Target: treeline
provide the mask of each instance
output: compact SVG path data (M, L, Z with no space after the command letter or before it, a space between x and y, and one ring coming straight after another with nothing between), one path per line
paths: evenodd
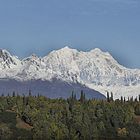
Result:
M105 139L123 139L121 138L128 139L140 139L140 101L132 98L130 99L121 98L121 100L113 100L113 94L107 93L107 100L101 100L91 99L87 100L83 91L82 90L80 99L76 99L76 94L72 93L72 95L66 100L61 98L59 99L50 99L46 97L40 95L36 96L32 96L31 91L30 91L28 96L22 96L16 95L14 91L12 95L6 96L2 95L0 98L0 139L32 139L61 140L65 139L72 140L82 140ZM20 135L18 134L19 130L8 122L4 121L6 116L4 116L6 112L11 113L15 113L15 118L20 119L31 127L31 129L26 131L26 137L24 128L20 130Z

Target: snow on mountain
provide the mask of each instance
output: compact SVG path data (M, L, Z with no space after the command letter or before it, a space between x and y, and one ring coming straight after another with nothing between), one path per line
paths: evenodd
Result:
M0 50L0 78L11 78L13 77L14 79L14 75L15 77L18 72L20 66L21 68L21 62L16 56L12 56L7 50L1 49Z
M55 74L51 69L47 68L45 63L44 62L42 58L40 58L34 54L29 57L25 58L21 61L22 65L20 68L20 72L16 75L16 79L20 80L21 81L36 80L40 80L38 79L45 80L51 80Z
M63 48L57 51L53 51L48 55L43 58L44 63L46 64L46 68L48 69L48 68L52 70L53 72L57 73L57 77L63 80L69 81L72 82L76 82L77 80L80 81L79 77L80 71L80 70L75 60L76 58L77 53L78 55L78 51L74 49L71 49L67 47Z
M1 65L0 69L11 68L15 67L18 63L18 61L19 61L17 57L13 56L11 56L11 55L8 51L0 49L0 67Z
M50 52L46 57L40 58L33 54L29 57L22 60L20 60L16 57L11 55L10 53L5 50L0 50L0 78L8 78L22 81L35 80L51 80L54 78L60 79L60 80L72 83L81 83L106 95L106 91L114 92L114 98L120 98L120 96L124 96L128 97L134 96L134 97L138 96L140 89L140 69L128 69L119 64L108 52L104 52L97 48L94 49L88 52L79 51L75 49L72 49L68 47L64 47L64 48Z

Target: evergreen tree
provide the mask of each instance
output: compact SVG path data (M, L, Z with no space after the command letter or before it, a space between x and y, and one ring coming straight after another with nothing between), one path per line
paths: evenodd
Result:
M107 90L107 102L110 102L109 92Z
M121 95L121 103L123 103L123 97Z
M137 96L135 99L135 102L137 102Z
M37 95L38 99L40 96L39 92Z
M128 98L128 103L130 100L128 96Z
M85 102L85 95L82 89L81 91L80 102L83 103Z
M75 93L74 95L74 100L76 101L77 100L76 95Z
M113 93L111 91L111 95L110 100L113 101Z
M23 93L22 101L23 99L23 105L27 106L29 103L29 97L28 96L26 97Z
M124 98L124 104L126 101L125 96Z
M1 96L4 97L4 96L3 92Z
M131 102L133 102L133 95L130 99Z
M31 90L29 90L29 96L32 96Z
M15 91L13 91L12 96L13 97L15 97Z
M72 91L72 95L71 96L72 100L74 100L74 91Z

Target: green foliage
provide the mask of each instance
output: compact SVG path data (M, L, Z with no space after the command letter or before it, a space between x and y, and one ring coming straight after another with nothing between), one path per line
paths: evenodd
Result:
M1 140L10 139L12 136L12 132L8 126L4 123L0 123L0 138Z
M85 139L100 139L104 138L107 139L112 138L116 139L121 138L140 138L140 124L137 120L137 123L134 117L140 115L140 103L136 100L130 99L130 102L123 99L114 101L113 98L113 93L109 98L109 93L107 93L107 100L87 100L83 91L81 91L81 96L79 100L76 99L76 94L72 93L71 97L66 100L62 99L49 99L43 96L39 95L35 97L31 95L31 91L29 91L29 96L16 96L15 93L11 96L3 97L5 96L0 96L0 139L7 138L7 139L11 138L26 139L53 139L57 140L66 139L72 140ZM17 127L17 118L24 122L25 126L20 128ZM24 129L28 127L31 129Z

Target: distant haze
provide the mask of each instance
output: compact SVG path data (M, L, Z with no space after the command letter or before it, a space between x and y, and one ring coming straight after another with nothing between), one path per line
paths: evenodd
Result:
M8 50L14 54L18 56L26 57L30 54L35 53L40 56L43 56L47 54L52 50L61 48L67 45L73 48L86 51L97 47L103 50L111 53L121 64L130 68L140 68L140 4L140 0L40 0L0 0L0 47Z

